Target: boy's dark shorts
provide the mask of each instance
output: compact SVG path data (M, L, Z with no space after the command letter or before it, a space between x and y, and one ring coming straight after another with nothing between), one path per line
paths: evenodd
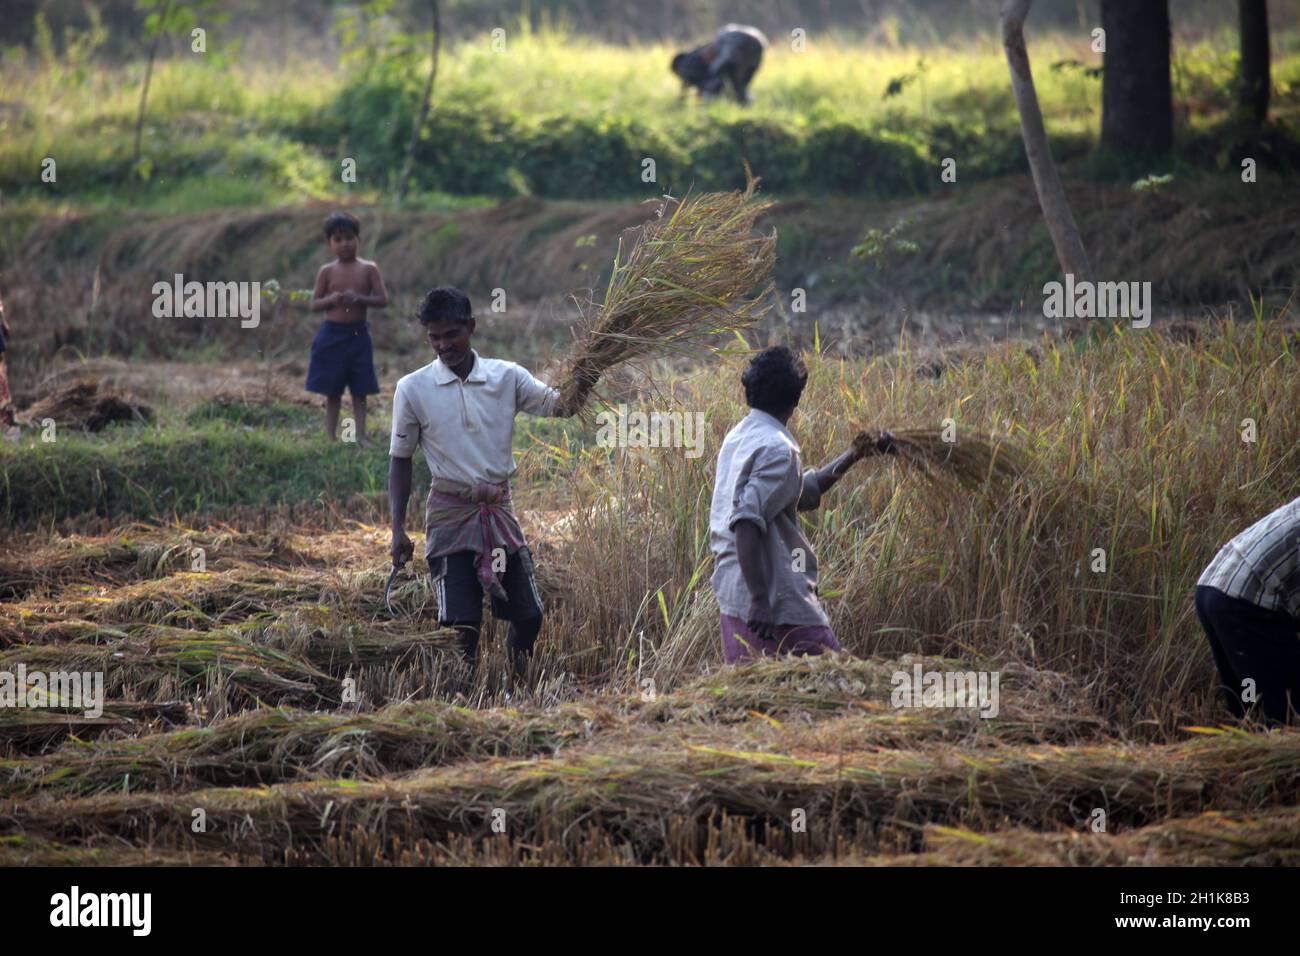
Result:
M340 396L346 387L354 398L375 394L380 390L374 367L372 340L367 322L341 323L324 320L313 341L306 385L308 391L333 397Z
M477 553L472 551L462 551L428 560L438 606L438 623L478 623L482 622L484 590L477 574ZM490 598L493 616L498 620L523 621L542 615L542 603L536 586L532 559L529 549L525 547L508 556L502 582L508 598L503 602L494 597Z

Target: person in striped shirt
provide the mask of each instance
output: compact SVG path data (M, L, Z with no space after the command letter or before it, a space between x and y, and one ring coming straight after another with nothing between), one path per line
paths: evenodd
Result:
M1293 718L1300 705L1300 550L1300 498L1296 498L1240 533L1223 547L1198 579L1194 605L1210 644L1228 709L1239 718L1256 704L1268 723L1284 723Z

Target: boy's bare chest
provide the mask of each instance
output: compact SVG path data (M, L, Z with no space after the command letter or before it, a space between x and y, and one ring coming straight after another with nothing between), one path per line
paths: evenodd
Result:
M342 291L346 290L364 292L369 290L370 281L368 271L360 264L345 265L341 264L333 265L327 274L327 291Z

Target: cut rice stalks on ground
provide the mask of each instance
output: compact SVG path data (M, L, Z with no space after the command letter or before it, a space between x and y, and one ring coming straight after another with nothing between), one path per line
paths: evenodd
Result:
M86 622L110 629L141 623L206 630L285 618L284 632L292 615L345 616L386 629L420 624L433 631L433 592L426 576L415 576L400 582L393 595L394 604L404 609L398 622L390 621L382 598L387 569L378 565L355 571L328 569L285 569L241 565L225 571L182 571L108 590L90 587L68 588L48 599L33 597L0 605L0 646L71 639L86 631Z
M150 636L96 644L56 644L16 647L0 654L0 671L17 673L20 664L29 673L103 674L103 691L108 697L152 700L181 698L197 693L208 694L223 690L241 699L247 707L288 701L339 700L340 681L306 661L277 650L253 644L228 632L189 632L176 629L156 629Z
M52 419L60 426L97 432L116 421L152 421L153 413L149 407L129 396L123 397L101 388L97 380L83 379L64 386L36 402L16 417L19 423L38 428L45 419Z
M924 851L913 856L888 856L842 861L851 864L930 866L1294 866L1300 864L1300 808L1294 806L1248 813L1211 811L1188 818L1178 818L1115 834L1086 831L1038 832L1019 828L1003 832L980 833L966 829L930 825L924 829Z
M213 571L229 570L237 565L253 565L263 568L286 568L307 565L325 568L333 565L328 556L313 553L313 543L294 535L247 533L228 530L177 529L137 523L104 536L71 535L47 540L33 536L0 557L0 600L17 600L37 592L46 599L59 589L73 584L86 589L96 586L118 587L142 580L164 577L193 568L195 549L201 549L207 567Z
M897 849L898 830L932 824L988 831L1018 826L1049 830L1086 827L1093 808L1105 808L1112 833L1213 810L1248 813L1300 804L1300 731L1259 734L1229 733L1170 746L1020 747L977 754L940 744L908 751L861 751L824 754L745 752L702 746L619 747L616 752L562 751L555 757L527 760L490 759L421 771L408 777L371 782L350 779L281 784L269 788L209 789L177 794L139 794L0 802L3 831L54 841L149 840L150 846L248 854L268 862L281 862L289 851L325 863L329 839L362 828L372 832L377 845L491 838L494 810L505 809L514 839L539 843L558 837L570 850L581 826L605 830L639 862L692 862L708 850L722 812L786 832L794 808L805 810L808 830L797 837L810 853L821 853L847 839L861 852ZM190 825L194 806L207 810L208 832L193 835Z
M143 702L118 701L105 703L101 714L96 717L86 716L85 710L59 707L38 709L11 707L0 708L0 754L10 751L24 753L39 750L70 735L85 739L111 733L132 735L185 723L190 717L189 707L183 702Z
M150 700L203 699L203 716L211 718L254 707L291 703L333 707L342 701L346 677L357 700L380 703L438 686L439 662L454 646L455 630L439 629L419 634L389 634L359 625L341 627L328 634L322 630L281 639L244 635L237 627L210 631L191 631L157 625L142 625L119 631L97 630L95 642L18 645L0 653L0 671L16 672L21 664L28 673L102 673L106 697Z
M985 833L929 824L920 831L920 852L915 852L918 834L915 828L883 824L864 842L853 832L838 835L834 843L817 847L782 823L755 824L750 818L718 813L702 852L694 853L697 837L679 825L668 826L665 858L692 865L771 866L845 865L850 866L1272 866L1300 864L1300 829L1295 826L1300 806L1249 813L1213 811L1112 834L1066 831L1046 833L1024 829ZM569 834L558 831L545 844L498 834L490 838L452 837L441 845L422 840L405 845L395 839L388 847L379 846L373 835L359 828L345 836L327 838L320 857L304 851L287 851L284 862L324 865L475 866L629 866L641 864L634 846L601 829L584 826ZM864 855L857 847L867 841L883 852Z
M557 712L525 713L475 710L435 701L394 705L372 714L328 714L285 709L266 709L233 717L206 728L189 728L137 739L87 743L73 740L49 756L0 762L0 796L51 794L66 796L113 792L160 791L209 786L258 786L289 780L316 777L374 777L443 764L468 757L525 756L553 753L563 745L584 740L611 719L594 710L573 707Z
M983 731L1000 740L1069 742L1108 736L1108 725L1085 706L1083 692L1061 675L1015 663L998 664L1000 704L996 717L980 717L978 710L952 706L956 701L945 697L945 707L893 708L896 673L910 674L918 664L924 671L975 675L971 664L946 658L905 655L895 660L853 658L843 654L823 657L759 660L742 667L729 667L697 679L670 693L662 694L639 709L639 719L648 722L686 721L724 725L759 718L793 718L805 722L819 716L838 716L848 713L871 720L872 743L892 732L903 740L925 736L927 729L937 737L977 738Z
M909 663L847 661L773 661L703 679L648 703L638 694L609 694L559 706L476 710L437 700L395 704L370 713L324 713L282 708L241 714L207 726L127 740L71 741L55 752L23 760L0 761L0 798L46 793L68 795L192 788L200 786L249 786L316 777L376 777L469 758L542 755L590 743L637 747L653 739L747 751L762 748L832 750L851 739L856 747L911 747L936 741L991 746L1013 742L1097 740L1101 726L1060 696L1052 676L1023 670L1007 681L998 716L984 719L972 710L944 707L891 710L888 672Z
M256 861L246 860L242 861L233 856L199 851L160 852L146 847L136 847L118 842L109 842L99 846L88 846L61 844L15 835L0 837L0 867L36 866L41 867L89 866L102 867L160 867L256 865Z

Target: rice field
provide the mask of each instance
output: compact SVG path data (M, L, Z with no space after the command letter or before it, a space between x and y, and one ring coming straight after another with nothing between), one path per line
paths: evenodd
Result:
M0 550L0 673L82 671L105 675L102 714L65 706L0 708L0 864L179 865L1035 865L1096 866L1297 864L1300 732L1230 725L1213 695L1210 657L1190 609L1191 584L1220 542L1255 515L1295 494L1296 331L1285 312L1195 329L1160 328L869 360L831 358L809 342L812 383L792 426L809 461L824 462L863 429L893 429L930 471L886 455L865 460L810 518L828 608L848 656L722 667L705 556L712 454L596 447L581 420L553 432L522 418L517 503L536 554L548 619L526 688L507 699L502 627L487 624L484 659L467 695L449 634L434 626L430 583L407 569L386 611L387 547L383 495L265 510L233 506L156 521L93 513L15 532ZM740 355L654 368L657 390L635 377L608 385L605 400L636 399L705 415L706 449L738 418ZM921 672L997 673L1000 701L986 717L946 695L899 703L897 674ZM124 442L192 415L159 392L159 421L118 424L82 441ZM929 438L946 418L969 440L955 466L936 457ZM292 444L290 419L271 413L225 424ZM1242 418L1257 419L1256 442L1240 441ZM1015 451L1009 459L980 457L991 446ZM7 476L22 447L0 453ZM1106 571L1095 571L1093 548L1106 550Z

